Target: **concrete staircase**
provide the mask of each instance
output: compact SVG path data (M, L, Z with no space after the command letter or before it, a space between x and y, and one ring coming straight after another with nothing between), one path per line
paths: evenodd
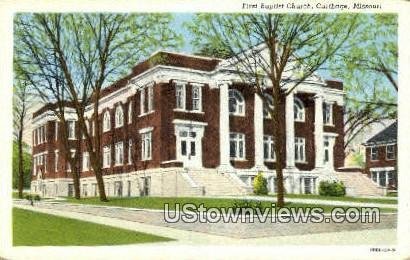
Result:
M188 173L189 177L199 186L203 187L203 196L213 196L236 195L244 195L249 194L250 190L245 187L245 184L241 185L240 180L238 182L233 179L228 173L222 174L214 170L199 170L201 171L190 170Z
M346 188L346 195L351 196L383 196L383 190L376 185L372 180L365 175L360 172L336 172L336 177L345 184Z

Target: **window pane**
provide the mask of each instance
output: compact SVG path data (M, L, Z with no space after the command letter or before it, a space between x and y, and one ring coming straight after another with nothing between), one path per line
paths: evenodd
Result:
M230 157L234 158L236 154L236 145L235 141L230 141Z
M186 141L181 141L181 154L185 156L187 153Z
M191 155L194 156L196 155L196 151L195 148L196 150L195 143L195 142L191 142Z

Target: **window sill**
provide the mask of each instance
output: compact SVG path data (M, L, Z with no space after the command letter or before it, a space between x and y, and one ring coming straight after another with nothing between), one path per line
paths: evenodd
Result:
M151 161L152 159L153 158L149 158L145 159L141 159L141 161Z
M295 161L295 164L308 164L308 162L306 161Z
M243 162L247 162L249 160L242 158L230 158L231 161Z
M294 118L294 122L303 123L305 123L305 120L295 119Z
M174 112L178 112L191 113L198 114L202 114L206 113L204 111L196 110L192 110L182 109L177 108L173 109Z
M324 123L324 126L333 127L334 127L336 126L332 123L333 124L329 123Z
M265 159L264 162L271 163L275 163L276 161L277 160L269 159Z
M139 115L138 116L138 117L142 117L153 113L155 112L155 110L151 110L153 111L146 112Z
M123 124L121 125L115 126L115 129L121 128L125 125Z
M396 160L396 158L386 158L386 161L392 161Z
M124 166L123 165L125 164L115 164L114 167Z
M245 117L245 114L241 114L229 113L229 116L244 117Z

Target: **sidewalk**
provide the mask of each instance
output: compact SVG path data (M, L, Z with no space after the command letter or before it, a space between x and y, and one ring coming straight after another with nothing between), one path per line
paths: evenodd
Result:
M164 244L205 245L307 245L311 244L324 245L383 245L396 243L396 228L374 229L367 229L355 231L339 231L328 233L320 233L312 234L306 233L295 235L270 236L254 238L241 238L231 237L196 231L167 226L137 222L137 219L131 218L133 221L122 218L115 211L111 214L103 216L91 213L87 213L75 211L70 211L66 209L34 207L27 205L13 203L15 207L64 217L82 220L137 231L176 239L177 241L164 243ZM214 225L207 228L225 228L218 225ZM243 227L247 224L241 224ZM143 212L136 212L140 214Z
M397 209L397 204L370 203L362 202L339 201L335 200L313 199L288 198L285 198L285 201L288 202L308 204L316 204L336 206L364 207L373 207L384 208ZM213 198L218 198L241 199L254 200L265 201L269 201L276 202L276 198L267 196L256 196L249 195L245 196L216 196Z

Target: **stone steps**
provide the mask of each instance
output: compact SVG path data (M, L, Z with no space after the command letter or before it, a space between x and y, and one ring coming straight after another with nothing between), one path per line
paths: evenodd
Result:
M188 171L188 174L197 185L204 187L205 196L230 195L234 195L247 194L237 183L235 183L223 174L219 173L214 170L210 171L206 170L202 170L200 171Z
M337 178L344 183L346 187L352 194L347 195L362 196L382 196L383 192L371 179L364 175L360 172L336 172Z

